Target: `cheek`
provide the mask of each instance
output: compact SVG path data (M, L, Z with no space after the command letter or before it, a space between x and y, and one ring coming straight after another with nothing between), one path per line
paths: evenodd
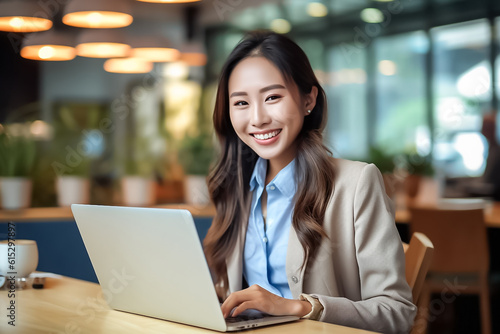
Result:
M301 129L304 121L304 115L300 113L300 111L294 106L290 106L290 107L283 109L281 109L277 115L279 115L280 122L289 126L295 129L296 128Z
M238 111L231 111L231 109L229 114L230 116L230 120L233 127L237 133L241 132L245 125L245 122L243 118L242 119L242 114L237 112Z

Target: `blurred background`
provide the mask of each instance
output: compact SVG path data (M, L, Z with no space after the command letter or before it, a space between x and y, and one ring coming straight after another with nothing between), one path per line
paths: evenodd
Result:
M186 174L205 174L211 157L211 117L217 78L224 60L246 31L264 28L287 34L304 49L328 95L329 121L325 139L336 157L375 162L384 173L409 165L409 159L430 165L427 174L439 179L441 195L461 196L471 188L492 196L493 189L481 186L452 187L466 178L484 175L491 144L482 130L485 117L493 119L492 138L499 138L500 128L494 124L500 90L499 80L500 2L491 0L329 1L290 0L272 1L211 0L177 4L172 1L101 1L20 0L1 2L0 65L1 81L0 130L34 143L19 144L17 151L35 146L31 158L19 162L33 181L32 206L56 206L56 176L83 176L90 179L89 202L102 204L122 202L123 177L131 175L154 178L156 191L150 203L180 202L184 197L182 184ZM35 19L48 22L29 22L30 14ZM48 28L45 32L23 32Z
M403 240L409 240L407 224L410 219L405 207L416 198L433 202L441 198L480 197L489 203L487 221L491 271L499 270L500 206L500 127L497 121L500 92L500 1L496 0L208 0L177 3L173 0L0 0L0 153L1 221L25 219L23 208L67 207L72 203L145 206L184 203L210 207L202 216L212 216L205 184L205 178L216 151L212 126L212 115L218 75L227 56L248 30L269 29L288 35L303 48L327 94L329 119L325 135L326 143L336 157L373 162L383 173L387 191L399 208L396 218ZM469 307L456 309L455 326L434 324L434 332L477 332L481 328L477 300L464 300ZM61 270L62 274L87 279L88 275ZM499 309L497 299L492 302L492 318ZM438 311L440 319L447 318L449 311ZM472 318L472 328L459 321ZM58 214L52 213L45 220L53 221ZM62 218L73 220L68 210ZM41 219L37 210L30 219Z

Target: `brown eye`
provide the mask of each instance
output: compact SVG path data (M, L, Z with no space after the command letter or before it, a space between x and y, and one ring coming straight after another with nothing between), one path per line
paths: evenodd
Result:
M240 106L247 105L247 102L245 101L238 101L234 103L234 106Z
M277 95L271 95L273 96L269 96L266 100L267 101L271 101L281 98L281 96Z

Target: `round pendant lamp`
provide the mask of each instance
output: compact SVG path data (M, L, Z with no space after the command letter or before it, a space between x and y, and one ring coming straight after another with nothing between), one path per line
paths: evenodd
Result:
M141 58L145 59L152 62L168 62L175 61L179 59L181 55L180 51L174 48L167 38L159 37L134 37L130 39L130 44L132 48L132 57Z
M185 3L198 2L202 0L200 0L136 0L141 2L158 3Z
M150 72L153 68L153 63L143 59L130 57L131 58L119 58L109 59L104 63L104 67L105 71L113 73L146 73Z
M133 20L131 9L126 0L72 0L65 7L62 20L64 24L71 26L85 28L116 28L125 27L131 24Z
M207 62L207 57L201 44L196 42L190 42L185 44L181 48L181 58L180 60L186 63L191 66L204 66Z
M24 33L35 32L49 30L53 24L51 20L47 18L47 13L40 7L36 1L18 0L8 0L6 1L0 1L0 31Z
M52 30L27 36L23 41L21 52L21 56L26 59L46 61L66 61L74 59L76 56L76 51L73 44L71 35L69 34Z
M107 58L126 57L130 54L131 47L125 42L125 38L120 31L105 29L91 29L82 31L79 36L77 42L76 51L78 56L96 58Z

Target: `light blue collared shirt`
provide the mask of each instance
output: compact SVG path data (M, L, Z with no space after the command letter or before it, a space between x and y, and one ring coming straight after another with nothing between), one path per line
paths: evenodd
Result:
M252 191L252 200L244 250L243 274L249 286L256 284L275 294L289 299L293 299L288 283L286 272L286 259L289 235L294 205L294 196L296 191L295 174L295 160L293 160L277 174L273 180L266 186L265 183L268 161L258 157L250 182L250 191ZM264 225L261 202L264 187L266 187L267 197L267 210L266 229Z

